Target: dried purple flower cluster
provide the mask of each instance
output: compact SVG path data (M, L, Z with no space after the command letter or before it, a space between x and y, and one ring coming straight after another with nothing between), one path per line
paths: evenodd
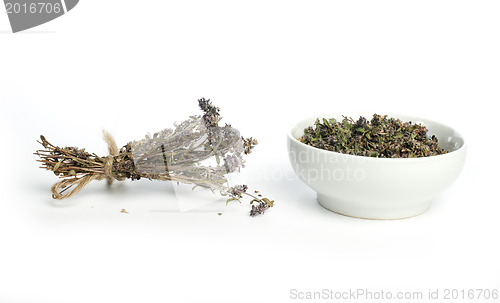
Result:
M252 208L250 212L250 216L255 216L259 214L263 214L269 207L267 203L263 202L260 202L256 204L258 205L252 205Z
M220 111L219 107L213 106L210 100L211 99L208 99L202 98L198 100L199 106L204 113L203 117L203 121L205 122L206 127L216 127L218 126L218 122L221 120L219 112Z
M241 157L238 157L234 155L227 155L224 159L224 168L225 166L227 172L230 173L237 171L239 171L240 167L244 167L244 163Z
M244 185L237 185L231 188L231 193L229 194L233 197L238 198L238 199L242 197L242 194L247 192L248 188L248 186L243 184Z
M258 143L257 139L251 138L253 137L247 138L243 138L242 136L244 151L245 154L250 154L252 150Z
M258 199L251 200L252 205L253 203L252 208L250 212L250 216L255 216L259 214L263 214L265 211L271 207L273 207L274 201L272 201L266 198L264 198L257 200ZM253 204L254 201L257 204Z

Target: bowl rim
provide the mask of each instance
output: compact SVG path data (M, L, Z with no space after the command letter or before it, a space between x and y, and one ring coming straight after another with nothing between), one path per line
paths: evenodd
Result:
M327 115L323 114L310 116L299 121L293 124L287 135L289 139L298 143L313 151L317 151L354 159L369 159L372 161L389 161L393 162L398 161L403 161L407 162L414 161L437 160L456 155L458 152L462 152L466 150L468 146L467 142L461 132L457 131L455 128L441 122L430 119L408 114L400 113L389 113L383 114L389 117L401 119L397 116L402 116L411 117L411 121L413 124L413 120L419 120L422 122L429 122L442 125L454 131L457 137L461 138L463 142L462 146L455 150L449 151L445 154L424 157L408 158L390 158L372 157L346 154L334 151L331 151L315 147L308 145L300 141L291 134L298 126L300 124L307 120L316 119L323 116L328 116L333 117L337 115L348 116L360 115L366 117L366 113L372 116L377 112L349 112L343 113L335 112Z

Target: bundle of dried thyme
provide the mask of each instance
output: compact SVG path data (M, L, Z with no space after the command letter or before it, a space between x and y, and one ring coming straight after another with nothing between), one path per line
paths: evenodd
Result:
M351 118L344 117L342 122L338 122L334 119L316 119L314 125L309 127L304 130L304 135L298 139L300 141L311 146L331 151L347 154L363 156L386 158L409 158L433 156L447 153L448 152L438 146L438 139L433 135L429 137L425 126L418 124L412 124L412 122L403 122L399 119L374 114L370 121L363 117L361 117L356 121Z
M44 136L39 137L44 148L35 152L42 164L41 168L52 171L62 180L52 186L52 197L57 200L71 197L93 180L107 180L109 185L115 180L121 181L126 179L137 180L143 178L154 180L174 181L208 188L230 198L226 201L240 200L245 195L250 196L252 207L249 215L253 216L263 213L275 203L267 198L257 197L247 192L248 187L244 185L228 186L226 175L240 170L244 165L243 155L249 154L258 142L253 138L243 138L236 129L227 124L223 127L218 126L221 118L219 113L220 109L212 104L210 99L198 99L199 106L205 114L201 116L192 116L172 129L165 129L151 136L147 134L144 139L131 142L119 149L111 135L104 131L104 138L108 145L109 155L102 157L75 147L58 147L48 142ZM203 165L211 159L215 160L215 164Z

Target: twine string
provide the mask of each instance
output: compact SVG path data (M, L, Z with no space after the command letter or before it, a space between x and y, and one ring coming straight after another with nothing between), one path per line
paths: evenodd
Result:
M119 151L116 142L111 134L105 130L103 130L103 137L108 146L109 155L105 157L103 173L88 173L81 177L76 177L69 179L62 180L54 184L51 189L53 198L59 200L71 197L76 194L81 190L89 183L94 180L101 180L106 179L109 186L112 184L115 179L120 180L113 176L113 165L114 157L118 155Z

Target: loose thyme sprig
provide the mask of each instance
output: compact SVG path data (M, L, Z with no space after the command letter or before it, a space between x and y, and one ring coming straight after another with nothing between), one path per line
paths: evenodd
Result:
M269 208L274 206L274 200L270 200L266 198L257 197L247 192L248 188L246 185L237 185L233 187L232 186L230 196L232 197L227 200L227 203L234 200L240 200L244 194L254 199L250 200L250 204L253 204L250 212L250 216L255 216L259 214L263 214ZM256 204L252 203L256 202Z
M109 184L114 180L138 180L142 178L153 180L174 181L209 188L225 196L229 196L228 202L234 200L240 200L244 194L253 198L250 203L259 202L259 211L254 210L254 204L250 213L253 216L273 206L273 202L266 198L258 198L246 192L248 187L244 185L228 186L226 175L240 170L244 165L243 155L249 154L258 142L252 138L246 139L240 136L238 131L227 124L223 127L218 126L221 119L218 107L213 106L210 99L198 99L199 108L204 112L203 116L193 116L179 124L173 129L166 129L140 140L131 142L119 149L110 134L105 133L105 139L108 144L110 154L104 158L75 147L67 147L63 148L50 144L43 135L38 142L45 148L35 152L44 169L52 171L62 179L52 187L53 198L58 199L68 198L75 194L93 180L100 180L107 179ZM215 159L217 165L203 165L209 159Z

